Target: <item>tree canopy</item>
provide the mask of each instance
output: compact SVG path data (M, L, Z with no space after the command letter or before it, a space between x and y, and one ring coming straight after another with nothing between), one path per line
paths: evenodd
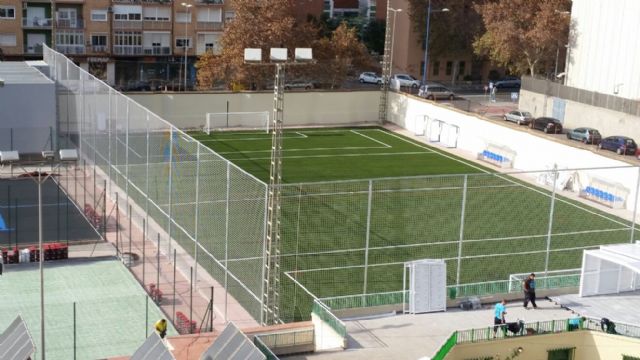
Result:
M562 47L567 42L570 18L565 12L571 9L571 0L501 0L499 1L484 1L476 5L476 9L481 16L486 31L476 39L473 45L477 54L486 55L493 61L508 68L512 72L518 74L528 73L532 76L544 70L554 61L558 47Z

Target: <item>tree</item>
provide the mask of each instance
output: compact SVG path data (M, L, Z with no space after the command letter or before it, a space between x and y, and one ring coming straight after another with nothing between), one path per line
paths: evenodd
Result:
M369 51L378 54L383 54L384 50L384 46L386 23L382 20L371 20L364 28L362 31L362 41L366 46Z
M268 49L272 47L286 47L292 52L295 47L309 47L316 36L317 30L308 23L297 24L293 12L292 0L234 0L233 5L235 12L235 18L227 24L220 42L221 50L219 55L208 54L200 57L196 65L198 72L198 88L203 89L212 88L214 80L222 81L226 84L239 83L253 87L263 87L273 76L273 69L267 67L253 66L244 64L244 48L263 48L263 61L268 58Z
M335 30L330 38L324 37L314 43L313 46L317 63L314 70L316 78L327 84L332 89L338 87L345 81L348 72L352 67L361 68L367 68L371 66L370 57L365 46L358 39L356 29L347 25L346 23L341 23Z
M569 26L569 17L559 12L569 10L571 6L571 0L502 0L498 1L488 1L475 7L481 16L486 30L474 43L474 48L477 54L486 55L495 62L506 67L514 73L521 74L528 72L532 76L540 72L544 72L544 68L554 61L558 46L567 42Z

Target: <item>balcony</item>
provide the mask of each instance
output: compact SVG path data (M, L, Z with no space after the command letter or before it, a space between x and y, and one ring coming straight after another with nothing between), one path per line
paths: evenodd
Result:
M141 21L132 21L118 20L114 20L113 23L113 29L124 30L142 30L143 26L143 22Z
M123 45L114 45L113 48L113 55L134 56L143 55L143 47L141 46Z
M59 52L70 55L77 55L84 54L85 52L85 46L83 45L74 45L56 44L55 49Z
M199 31L219 31L223 30L224 24L221 22L206 22L198 21L196 24L196 30Z
M154 46L152 47L145 47L143 51L145 56L146 55L171 55L171 47L164 47Z
M91 52L96 53L108 53L109 51L109 47L106 45L92 45L91 48Z
M51 29L52 23L52 19L48 18L45 18L33 17L31 18L23 18L23 28L34 29Z
M144 21L143 22L143 29L146 30L171 30L172 28L172 22L168 21L146 20Z
M60 29L82 29L84 28L84 24L83 19L65 19L63 20L57 20L56 23L56 27Z
M25 53L28 54L42 54L43 52L43 48L42 44L35 44L37 45L29 46L25 46Z
M224 5L224 0L196 0L196 4L199 5Z

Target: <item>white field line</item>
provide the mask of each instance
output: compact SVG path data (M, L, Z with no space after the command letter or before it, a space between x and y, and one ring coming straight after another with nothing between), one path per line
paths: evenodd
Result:
M495 176L507 181L512 182L524 188L538 193L550 198L551 195L533 187L527 186L523 184L517 182L511 179L506 176L495 173L491 173L486 170L479 167L473 164L456 158L440 151L436 149L433 149L434 152L452 160L459 162L468 166L489 174L494 174ZM604 215L588 209L563 199L556 198L556 200L564 203L594 215L598 216L615 223L621 225L626 226L628 225L619 221ZM392 136L419 147L429 150L426 146L421 145L403 138L391 132L384 132L383 130L377 129L377 130Z
M308 136L301 132L297 132L299 131L295 132L294 133L298 134L304 138L308 138Z
M126 142L124 142L118 138L116 136L116 141L119 142L127 148L131 150L138 158L142 159L143 157L143 156L136 152L132 147L127 145ZM94 150L95 152L95 149Z
M392 146L383 142L366 135L363 134L353 129L349 131L365 138L380 144L387 148L392 148Z
M205 139L196 139L200 142L209 142L232 141L247 141L266 140L271 141L271 137L272 136L268 135L264 137L244 138L227 138ZM299 139L308 138L308 136L301 134L297 136L287 136L285 135L281 138L286 139ZM300 134L297 131L296 134Z
M335 147L329 148L331 147L321 148L306 148L296 149L298 148L290 149L283 149L283 153L284 152L311 151L330 150L349 150L372 149L384 149L385 147L378 146L374 147ZM220 152L217 154L236 154L240 153L244 154L249 153L258 153L271 152L271 150L252 150L248 151L243 151L239 152L235 151L231 152Z
M455 245L459 244L460 240L453 240L449 241L433 242L425 243L403 244L375 247L370 247L368 251L385 250L390 250L404 248L409 248L426 247L442 245ZM290 254L283 254L279 256L283 257L319 256L346 253L359 252L364 252L366 248L352 248L348 249L343 249L304 253ZM531 238L544 238L548 236L547 234L542 234L538 235L526 235L510 237L477 239L463 240L462 243L469 243L493 241L498 241L519 240ZM551 236L565 236L591 234L622 231L628 231L628 228L618 228L616 229L611 229L591 230L560 233L555 233ZM519 253L474 255L464 256L461 258L484 257L489 257L497 255L522 254L518 252ZM601 245L589 245L584 247L553 249L549 251L562 251L583 248L594 248ZM232 260L235 261L255 260L259 257L251 257L247 258L239 258ZM546 252L546 248L539 251L540 252ZM538 252L536 249L530 253ZM521 252L523 254L529 252Z
M313 158L322 158L345 157L358 157L381 156L385 156L408 155L419 155L417 154L426 155L430 155L435 153L417 152L403 152L401 153L376 153L364 154L360 153L352 154L343 154L321 155L316 155L294 156L283 156L282 159L296 159L300 158L304 159ZM250 157L248 158L244 158L232 159L232 161L243 161L264 160L268 160L272 157Z

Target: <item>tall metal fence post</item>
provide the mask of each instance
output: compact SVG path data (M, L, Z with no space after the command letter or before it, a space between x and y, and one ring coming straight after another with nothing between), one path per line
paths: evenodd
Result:
M225 217L225 253L224 264L225 274L224 279L225 297L225 301L224 312L225 322L229 321L228 320L227 312L228 308L228 239L229 231L230 189L230 175L231 163L227 160L227 169L226 176L227 174L226 194ZM267 289L264 290L267 291Z
M149 296L147 295L145 295L145 336L145 340L148 336L148 328L149 324L148 317L149 311L148 313L149 303Z
M468 182L468 175L464 175L463 183L462 202L461 207L460 226L459 233L458 250L457 259L456 282L456 292L458 291L457 287L460 283L461 263L462 251L464 236L464 227L466 207L466 201Z
M157 278L156 284L158 291L160 288L160 233L158 233L157 236Z
M130 268L132 266L132 262L131 258L132 254L132 205L129 205L129 215L128 213L129 219L129 224L128 222L129 230L129 254L130 260L129 264Z
M545 258L545 268L544 266L545 277L547 276L549 264L549 259L551 246L551 242L553 227L554 208L555 204L556 190L556 184L558 176L558 171L557 164L554 164L553 173L553 186L552 190L549 217L549 223L547 235L547 240Z
M211 306L210 309L210 328L209 326L210 331L213 331L213 320L214 316L213 312L214 300L214 286L211 286L210 291Z
M168 220L168 250L167 255L170 256L171 252L172 230L172 216L173 194L173 170L174 162L173 155L174 157L173 151L174 141L173 143L174 132L173 127L168 131L170 132L169 141L169 197Z
M107 196L107 182L106 178L103 182L103 212L102 220L103 224L102 223L103 229L103 237L106 241L107 237L107 202L106 204Z
M371 218L372 202L372 198L373 180L369 180L368 183L367 213L366 224L364 263L363 286L363 292L362 305L365 306L365 294L367 294L368 269L368 265L370 234Z
M635 198L633 212L632 217L632 221L630 233L630 243L633 243L635 240L635 226L637 219L638 202L640 198L639 199L640 185L640 166L638 166L638 170L637 181L635 192Z
M112 135L111 129L112 127L111 123L112 119L112 89L108 88L108 107L107 130L107 135L108 145L107 153L108 151L107 158L107 167L109 183L109 192L111 192L112 186L112 163L111 159L112 159L111 155ZM105 186L105 192L107 191ZM106 202L105 207L106 209Z
M76 359L77 339L77 335L76 316L76 303L74 300L73 305L73 352L73 356L74 360Z
M190 297L189 306L189 321L193 321L193 267L190 267L190 282L189 299ZM190 322L189 327L189 333L192 334L193 332L193 328Z
M87 201L86 180L87 176L86 161L87 160L83 158L83 205L85 205L86 207Z
M194 280L197 284L198 264L198 253L199 241L198 237L199 213L199 183L200 161L200 144L197 145L196 164L195 187L195 215L194 226L195 224L194 233L194 237L195 241L194 248L194 255L195 269Z
M150 193L150 189L149 180L150 176L149 171L150 144L150 121L149 114L147 111L146 118L146 148L145 171L145 202L145 214L146 224L150 223L149 222L149 206L150 198L149 200Z
M129 138L130 116L130 100L127 100L126 107L125 133L125 190L127 210L131 210L128 206L130 202L129 197L129 184L130 180L129 171L129 155L130 149Z
M173 260L173 289L173 296L172 313L172 317L173 323L175 323L176 307L176 271L177 257L177 253L176 249L174 249Z
M145 280L146 270L146 255L145 251L146 245L145 247L146 241L146 221L143 217L142 222L142 228L143 233L142 238L142 284L146 291L146 284Z
M119 236L120 231L119 222L119 193L117 192L115 193L115 197L116 227L116 256L118 257L120 253L119 245L119 241L120 235Z

